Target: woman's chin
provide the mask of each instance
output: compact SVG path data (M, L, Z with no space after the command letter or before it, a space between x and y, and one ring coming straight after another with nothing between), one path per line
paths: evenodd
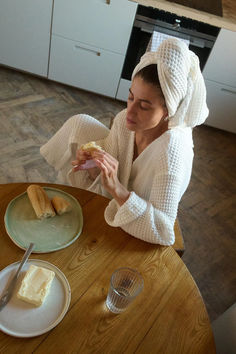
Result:
M135 131L136 127L136 124L133 122L126 119L126 127L128 130Z
M135 127L129 124L126 124L126 128L131 131L135 131Z

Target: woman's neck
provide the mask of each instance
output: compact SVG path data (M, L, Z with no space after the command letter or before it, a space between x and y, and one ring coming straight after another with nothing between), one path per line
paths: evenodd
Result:
M158 138L164 133L168 130L168 122L169 121L165 120L160 123L155 129L151 129L146 131L139 131L135 132L135 148L134 159L151 143Z

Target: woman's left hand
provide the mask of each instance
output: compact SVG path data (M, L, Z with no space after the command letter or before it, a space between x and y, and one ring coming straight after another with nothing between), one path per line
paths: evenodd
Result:
M129 197L130 193L120 182L117 175L118 171L118 167L119 163L115 158L108 153L103 151L97 151L92 154L93 159L97 166L101 171L101 180L104 187L121 206Z

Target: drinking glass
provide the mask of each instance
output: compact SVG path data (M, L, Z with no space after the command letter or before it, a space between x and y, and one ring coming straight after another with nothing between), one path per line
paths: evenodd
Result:
M106 301L106 305L110 311L117 314L123 312L136 297L142 291L144 283L143 279L140 273L136 270L129 268L120 268L115 270L111 277L109 290L108 295Z

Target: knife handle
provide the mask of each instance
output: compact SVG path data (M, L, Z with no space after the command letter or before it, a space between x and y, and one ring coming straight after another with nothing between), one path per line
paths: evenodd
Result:
M15 274L11 280L9 285L5 292L4 292L2 297L0 299L0 311L1 311L11 298L13 291L17 281L17 279L22 268L26 262L33 249L34 245L34 243L30 243L30 244L24 255L18 268Z
M34 243L30 243L30 244L22 259L19 267L18 268L16 273L14 277L16 277L17 278L22 268L26 262L33 249L34 245Z

